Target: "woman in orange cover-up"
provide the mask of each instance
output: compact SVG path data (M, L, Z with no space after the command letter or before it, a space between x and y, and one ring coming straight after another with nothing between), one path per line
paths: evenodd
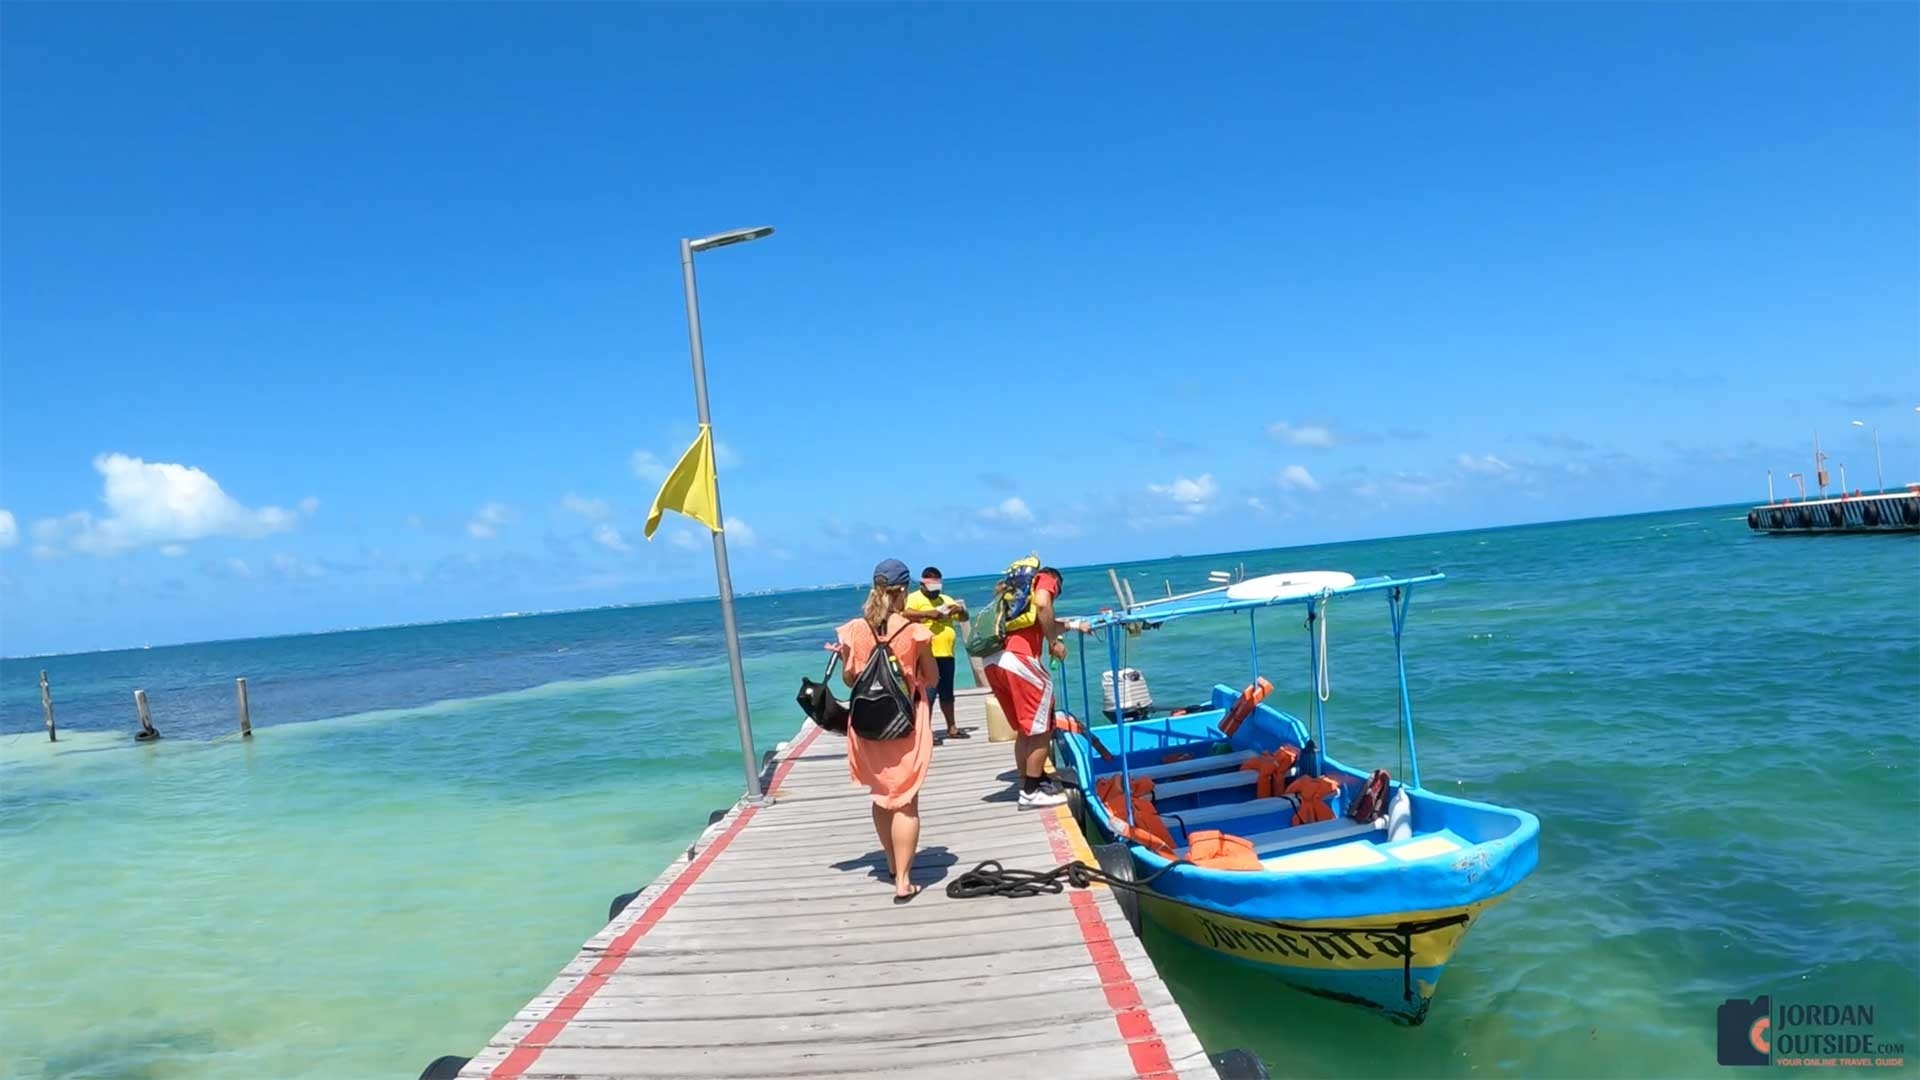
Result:
M847 733L847 758L852 779L867 786L871 794L873 823L895 887L895 903L905 903L921 890L909 880L920 831L918 795L927 774L933 747L929 695L939 682L938 667L930 652L931 634L926 627L903 617L910 577L907 566L897 559L888 559L876 566L862 616L837 627L837 641L825 647L842 657L842 678L850 688L880 642L885 641L896 660L913 703L914 723L911 734L892 740L865 740L850 728Z

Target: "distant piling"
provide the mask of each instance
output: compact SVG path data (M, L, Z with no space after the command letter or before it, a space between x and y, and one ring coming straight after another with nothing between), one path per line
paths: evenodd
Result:
M50 691L48 673L42 669L39 674L39 687L44 713L47 736L50 742L57 741L55 717Z
M251 730L247 684L246 677L237 677L236 682L236 688L240 733L243 738L251 738Z
M135 689L134 697L141 727L141 731L136 735L136 741L151 741L159 737L159 733L152 725L147 697L144 689Z

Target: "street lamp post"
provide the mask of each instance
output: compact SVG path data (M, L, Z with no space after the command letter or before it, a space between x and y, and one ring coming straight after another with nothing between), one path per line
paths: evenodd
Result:
M1884 478L1881 466L1880 446L1878 436L1877 425L1873 425L1871 429L1874 443L1876 467L1876 493L1885 490ZM1864 421L1856 419L1851 421L1851 425L1855 427L1869 427Z
M764 802L754 750L730 576L723 515L718 497L718 483L716 474L714 516L723 527L712 532L718 591L731 675L732 688L746 783L746 801L756 804ZM680 245L698 422L704 428L710 428L710 419L693 255L711 249L759 239L774 233L770 226L723 233L697 239L682 239Z

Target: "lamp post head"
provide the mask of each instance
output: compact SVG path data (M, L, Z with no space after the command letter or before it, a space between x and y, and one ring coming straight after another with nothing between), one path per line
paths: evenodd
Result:
M687 241L691 251L697 253L716 248L763 238L772 234L774 230L770 225L754 228L735 230Z

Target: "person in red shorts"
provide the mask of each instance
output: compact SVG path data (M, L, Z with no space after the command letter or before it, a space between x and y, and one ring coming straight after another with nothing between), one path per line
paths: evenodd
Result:
M1059 620L1053 606L1064 585L1059 570L1044 566L1034 573L1030 595L1031 619L1021 619L1008 631L1005 646L983 660L988 684L1016 737L1015 748L1020 787L1018 809L1025 810L1057 806L1067 801L1063 793L1043 785L1053 714L1053 689L1047 658L1064 659L1068 651L1060 636L1064 629L1087 633L1086 623Z

